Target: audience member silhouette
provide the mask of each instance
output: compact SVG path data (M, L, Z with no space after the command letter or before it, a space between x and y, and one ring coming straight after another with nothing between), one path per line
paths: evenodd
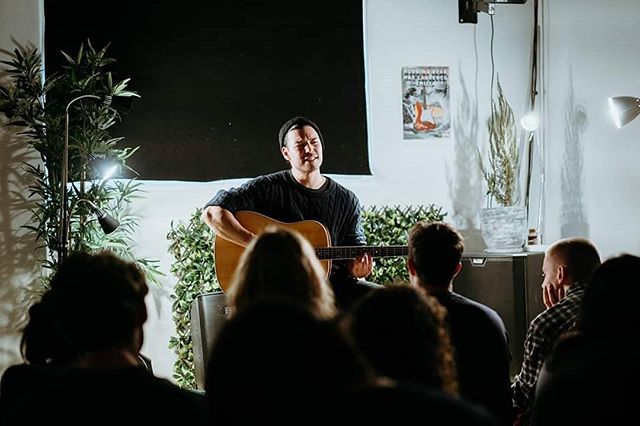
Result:
M426 295L422 289L404 285L393 285L374 290L354 306L344 319L344 324L361 352L379 374L397 381L418 384L441 390L453 396L458 396L458 387L453 350L445 323L446 310L433 297Z
M376 383L347 389L339 392L335 400L331 400L331 409L326 411L320 418L324 420L317 424L331 424L338 417L343 424L391 424L422 424L433 426L463 425L467 426L496 425L495 420L485 408L467 401L458 399L441 391L423 386L415 386L410 384L389 382L391 383Z
M310 243L295 231L280 227L269 227L248 245L242 256L227 294L227 301L233 313L259 300L280 299L292 301L301 305L319 318L331 318L336 314L336 310L333 291Z
M59 331L54 322L50 312L50 294L45 293L40 301L35 303L29 310L29 321L26 326L22 337L20 347L22 356L25 361L32 365L49 365L68 366L75 358L75 353L69 342L65 338Z
M33 304L29 310L29 319L21 337L20 350L24 363L9 367L4 373L0 382L0 422L13 409L16 402L31 398L33 393L42 387L57 382L75 357L74 351L63 335L60 334L51 317L49 303L50 298L49 294L44 294L41 300Z
M537 386L533 417L533 425L617 425L634 423L637 416L635 408L640 398L640 351L636 342L640 325L640 311L637 307L637 302L640 298L640 284L637 277L640 270L640 256L623 255L606 261L595 270L584 292L583 307L583 317L577 330L562 339L547 358L541 371Z
M419 222L410 230L408 243L409 247L408 267L411 284L424 289L447 309L447 321L456 357L460 395L487 408L502 425L511 424L512 414L510 395L509 365L510 359L507 334L503 321L495 311L484 305L453 292L454 280L462 267L461 258L464 248L462 236L449 224Z
M60 332L71 345L76 356L72 366L59 382L42 388L31 400L24 401L22 411L7 424L40 424L44 423L77 424L97 423L112 424L153 424L176 423L201 424L204 419L204 398L200 395L179 388L166 380L154 377L139 361L139 353L143 340L143 325L147 317L144 299L148 291L144 275L135 264L124 261L112 254L105 252L95 255L78 253L70 255L51 280L51 289L48 294L51 319Z
M591 241L583 238L567 238L559 241L550 246L545 253L542 270L544 278L542 285L543 297L547 308L532 321L526 334L522 366L512 385L512 394L513 404L517 411L516 424L528 424L535 394L535 388L539 373L545 359L561 335L573 329L582 314L582 303L586 282L600 262L599 254Z
M210 356L205 387L210 407L210 417L213 424L277 424L295 422L302 424L311 420L308 414L330 409L327 403L336 392L347 387L370 381L372 377L370 370L334 324L318 319L298 304L289 301L261 300L239 311L228 320L218 335Z

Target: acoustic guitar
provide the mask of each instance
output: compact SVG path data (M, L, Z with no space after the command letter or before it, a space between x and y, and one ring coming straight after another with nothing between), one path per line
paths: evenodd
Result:
M241 225L254 234L259 235L268 225L275 225L294 230L303 235L315 249L318 258L328 278L331 268L331 260L352 259L366 252L375 258L380 257L407 256L408 252L408 246L331 246L331 239L330 234L326 227L318 221L310 220L288 223L280 222L258 213L250 211L238 211L234 215ZM215 237L214 250L215 270L218 281L223 291L227 290L245 247L220 237Z

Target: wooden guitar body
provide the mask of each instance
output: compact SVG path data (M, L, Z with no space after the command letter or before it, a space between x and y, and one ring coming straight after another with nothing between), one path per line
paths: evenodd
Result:
M315 248L331 247L331 237L326 227L319 222L311 220L302 221L291 223L280 222L258 213L250 211L238 211L234 215L239 222L248 230L257 235L263 232L266 227L270 225L275 225L294 230L303 235L311 244ZM223 238L216 236L214 243L215 270L218 281L223 291L227 290L245 247L239 245ZM321 260L321 263L327 275L329 274L331 267L331 260Z

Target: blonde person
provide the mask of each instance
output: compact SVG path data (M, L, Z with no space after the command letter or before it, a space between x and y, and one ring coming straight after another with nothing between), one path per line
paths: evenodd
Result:
M241 258L226 296L231 310L231 315L258 301L275 299L291 301L306 308L316 317L322 319L329 319L337 314L333 292L313 248L308 241L297 232L282 227L270 226L248 245Z

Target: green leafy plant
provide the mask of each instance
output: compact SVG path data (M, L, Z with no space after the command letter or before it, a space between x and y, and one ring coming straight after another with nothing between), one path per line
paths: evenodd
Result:
M216 278L212 246L214 234L201 220L201 208L192 214L187 223L180 222L171 224L171 230L167 236L170 241L170 251L175 260L171 267L171 271L178 279L173 296L173 319L176 326L176 335L170 339L170 346L178 357L174 365L173 379L181 386L191 389L195 388L195 382L190 322L190 308L193 301L198 295L221 290ZM408 231L417 221L441 221L446 215L439 206L430 205L414 207L371 207L363 209L363 226L369 245L406 245ZM383 284L399 281L409 281L404 259L385 258L376 260L376 266L370 280Z
M407 245L408 231L414 224L421 221L434 222L443 220L447 213L442 213L442 208L432 204L427 206L374 206L363 209L362 215L364 232L368 245ZM371 277L366 278L370 281L385 285L390 283L407 282L408 278L406 259L402 258L381 258L376 260Z
M190 218L186 224L181 222L171 225L171 230L167 236L170 241L169 251L173 256L175 260L170 270L178 279L172 296L173 302L172 306L173 318L176 328L176 335L171 337L169 345L178 356L174 366L173 378L179 386L194 389L195 382L190 322L190 306L194 299L201 294L220 290L215 274L215 267L212 246L214 234L200 218L202 210L198 209Z
M489 151L486 165L479 153L481 171L487 184L487 192L489 205L492 198L502 207L514 206L517 202L518 180L520 161L517 140L517 129L515 125L513 112L498 81L497 87L498 91L497 101L492 100L492 107L491 116L488 121L489 141Z
M16 48L7 61L2 61L10 78L0 88L0 110L9 120L9 125L18 127L29 146L39 154L42 163L37 165L27 164L24 169L34 180L29 189L29 197L35 198L35 206L30 208L31 218L27 228L34 232L41 248L45 248L45 255L41 262L46 283L47 270L56 270L58 265L57 251L60 245L58 233L61 198L60 191L65 129L65 109L71 100L82 95L93 95L103 99L109 96L114 98L140 97L137 93L128 89L129 79L114 81L110 68L116 61L106 55L108 45L97 51L87 40L73 57L63 52L66 62L60 71L44 79L41 54L34 48ZM99 163L107 161L121 168L127 168L126 162L138 148L118 148L118 143L124 138L111 136L111 127L122 118L116 102L109 105L93 99L82 99L69 106L69 184L66 189L69 205L70 251L91 251L108 249L127 259L137 261L146 272L149 279L156 283L160 274L156 261L137 257L132 252L134 234L139 218L129 211L133 200L142 196L140 184L132 180L104 181ZM88 206L79 200L87 200L97 205L120 222L119 228L108 236L103 233Z

